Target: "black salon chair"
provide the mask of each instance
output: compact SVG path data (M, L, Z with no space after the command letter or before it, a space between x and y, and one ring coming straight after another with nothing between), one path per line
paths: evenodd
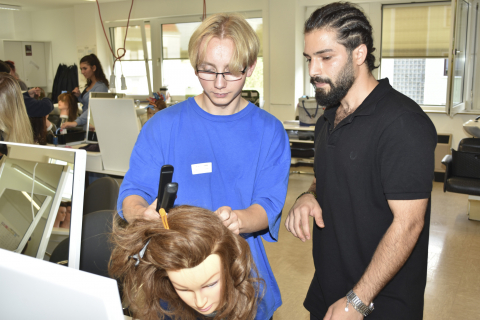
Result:
M109 237L112 229L113 218L116 213L116 210L101 210L84 215L82 229L80 257L80 270L103 276L108 277L108 265L112 250L112 246L109 241ZM49 261L65 265L68 260L69 249L68 251L69 237L58 244L52 253Z
M460 142L458 151L452 149L452 155L447 155L443 158L442 162L446 167L444 185L444 192L448 191L451 192L472 195L480 196L480 139L474 138L467 138Z
M102 177L89 185L85 191L84 197L84 201L83 214L86 215L90 213L102 210L115 210L117 202L119 191L119 187L118 182L114 179L110 177Z

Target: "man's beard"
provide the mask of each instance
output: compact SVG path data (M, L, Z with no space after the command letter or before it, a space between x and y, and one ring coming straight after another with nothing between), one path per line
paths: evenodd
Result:
M355 76L353 67L352 62L352 58L351 53L347 62L340 72L337 80L334 85L330 78L324 78L319 76L311 78L310 82L314 85L317 83L324 83L329 84L330 88L328 92L323 88L315 88L315 96L316 100L319 105L328 109L337 106L340 102L346 95L352 86L355 80Z

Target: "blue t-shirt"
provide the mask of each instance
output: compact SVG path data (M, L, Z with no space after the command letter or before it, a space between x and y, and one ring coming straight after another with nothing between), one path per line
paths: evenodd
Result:
M247 208L253 204L259 204L264 208L268 216L269 228L259 232L242 235L250 245L251 252L261 277L265 280L266 288L263 300L259 305L256 319L262 320L269 319L282 303L279 289L268 261L262 241L262 237L269 242L277 241L282 209L286 198L290 163L290 148L288 138L282 124L274 116L250 103L241 111L232 115L221 116L208 113L199 107L193 97L186 101L163 110L159 112L145 124L138 138L130 159L130 167L121 186L117 207L122 218L122 203L126 196L139 195L149 203L153 202L157 195L161 165L170 164L174 166L173 181L180 184L175 205L190 205L202 207L214 211L222 206L230 206L233 210ZM211 163L211 172L194 175L192 165Z

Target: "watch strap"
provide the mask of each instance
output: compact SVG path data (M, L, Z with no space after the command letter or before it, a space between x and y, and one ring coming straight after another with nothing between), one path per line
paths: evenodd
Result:
M374 306L373 302L368 306L364 304L361 300L353 291L354 290L350 290L347 294L346 296L348 301L355 309L357 311L363 315L365 317L374 311Z

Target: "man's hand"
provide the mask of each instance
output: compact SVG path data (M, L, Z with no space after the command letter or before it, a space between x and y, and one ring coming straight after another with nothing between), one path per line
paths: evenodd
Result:
M322 215L322 210L314 196L311 194L305 194L297 200L291 209L287 217L285 224L286 229L290 232L296 237L303 241L311 239L310 233L309 216L313 216L315 219L317 225L321 228L325 227Z
M80 92L79 88L77 87L73 89L72 92L77 98L79 97L81 93Z
M230 207L226 206L225 206L218 208L215 212L226 227L231 231L236 234L240 234L240 227L241 223L239 218L235 211Z
M347 298L345 297L332 304L329 308L323 320L360 320L364 319L363 315L356 311L354 307L350 304L348 304L348 311L346 311L347 302Z
M61 125L61 129L76 127L78 125L77 122L73 121L74 122L66 122L62 124Z

